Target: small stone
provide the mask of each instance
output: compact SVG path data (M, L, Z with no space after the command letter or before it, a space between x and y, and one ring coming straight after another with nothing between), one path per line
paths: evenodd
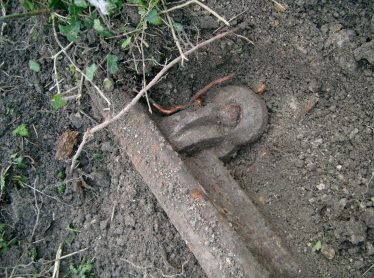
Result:
M369 210L368 208L364 215L364 220L367 226L367 227L372 228L374 228L374 210L373 208L369 208Z
M76 113L74 114L70 114L69 118L73 126L77 129L81 128L83 124L82 117L81 117L80 113Z
M299 159L295 161L295 166L298 168L302 168L304 165L304 161L303 160L299 160Z
M334 232L335 237L342 243L346 241L350 242L354 245L358 245L363 243L366 239L366 225L360 221L356 221L352 219L350 221L346 222L341 222L336 228Z
M323 143L323 139L321 138L319 138L315 140L311 143L313 148L317 148Z
M374 247L372 243L368 242L366 244L367 255L370 256L374 255Z
M326 187L324 183L321 183L317 185L316 184L316 188L321 191L322 190L326 188L324 187Z
M337 165L336 167L339 172L342 168L342 165Z
M335 256L335 249L328 245L323 244L321 248L321 252L327 259L332 260Z
M361 46L354 50L354 56L357 62L358 61L362 59L363 59L367 60L370 64L374 65L374 40L371 41L363 44Z
M356 128L354 128L349 135L349 138L352 139L359 133L359 130Z

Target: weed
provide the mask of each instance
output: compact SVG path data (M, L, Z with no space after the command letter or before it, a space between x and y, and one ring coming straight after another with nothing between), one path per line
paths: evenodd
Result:
M40 70L40 64L38 63L34 60L29 60L29 67L32 71L37 72L41 71Z
M61 181L64 181L66 177L66 175L64 171L62 170L60 170L57 174L57 179Z
M104 155L101 153L95 153L93 157L94 159L98 161L102 161L104 159Z
M18 154L13 154L11 157L11 158L13 161L12 163L17 166L18 169L24 170L28 168L28 166L25 161L25 157L21 156L16 155Z
M14 136L25 137L29 137L29 131L26 124L23 124L19 125L16 129L12 131L12 135Z
M38 254L36 248L33 248L30 253L31 260L34 262L35 262L38 256Z
M63 195L65 193L66 189L66 185L65 184L61 184L61 185L57 187L57 193L61 195Z
M5 252L7 252L10 248L12 243L10 242L12 241L7 240L6 235L5 237L5 232L6 224L0 223L0 251Z
M69 270L71 274L77 277L82 278L94 277L94 265L92 261L85 261L87 262L83 262L77 267L73 265L70 265Z
M21 185L27 182L28 179L26 179L28 178L22 175L15 175L13 176L12 177L12 181L20 185Z

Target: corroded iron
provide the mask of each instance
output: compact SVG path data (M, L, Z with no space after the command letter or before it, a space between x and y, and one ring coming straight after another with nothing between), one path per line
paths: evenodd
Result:
M266 268L276 277L296 277L299 273L299 268L290 253L259 211L252 201L231 176L219 158L226 159L242 145L252 142L259 138L265 130L268 118L265 103L255 93L248 89L236 86L229 86L208 94L207 105L197 110L185 110L163 119L160 123L160 128L173 146L177 151L187 154L184 158L185 163L191 172L204 188L204 193L214 206L242 239L244 243L256 258Z
M164 118L160 123L160 128L176 151L190 154L195 153L204 149L211 149L220 158L226 159L237 150L240 146L254 141L259 138L266 128L268 116L264 101L257 96L254 92L247 88L236 86L228 86L209 93L206 100L207 104L201 108L194 111L189 110L185 110Z

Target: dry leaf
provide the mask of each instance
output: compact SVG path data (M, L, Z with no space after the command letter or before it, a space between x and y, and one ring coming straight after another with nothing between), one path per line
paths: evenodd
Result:
M257 87L256 90L256 94L263 94L266 90L267 88L265 84L264 83L260 83Z
M57 149L55 158L58 160L65 160L71 158L73 153L74 147L76 145L79 133L80 132L74 131L67 131L62 134L62 135L59 140L57 145Z

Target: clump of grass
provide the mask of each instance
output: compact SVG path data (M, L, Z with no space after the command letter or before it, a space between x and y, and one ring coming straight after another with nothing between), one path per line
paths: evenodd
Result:
M85 261L87 262L83 262L78 266L70 265L69 269L70 275L71 273L74 277L83 278L89 278L94 277L94 263L91 261Z

